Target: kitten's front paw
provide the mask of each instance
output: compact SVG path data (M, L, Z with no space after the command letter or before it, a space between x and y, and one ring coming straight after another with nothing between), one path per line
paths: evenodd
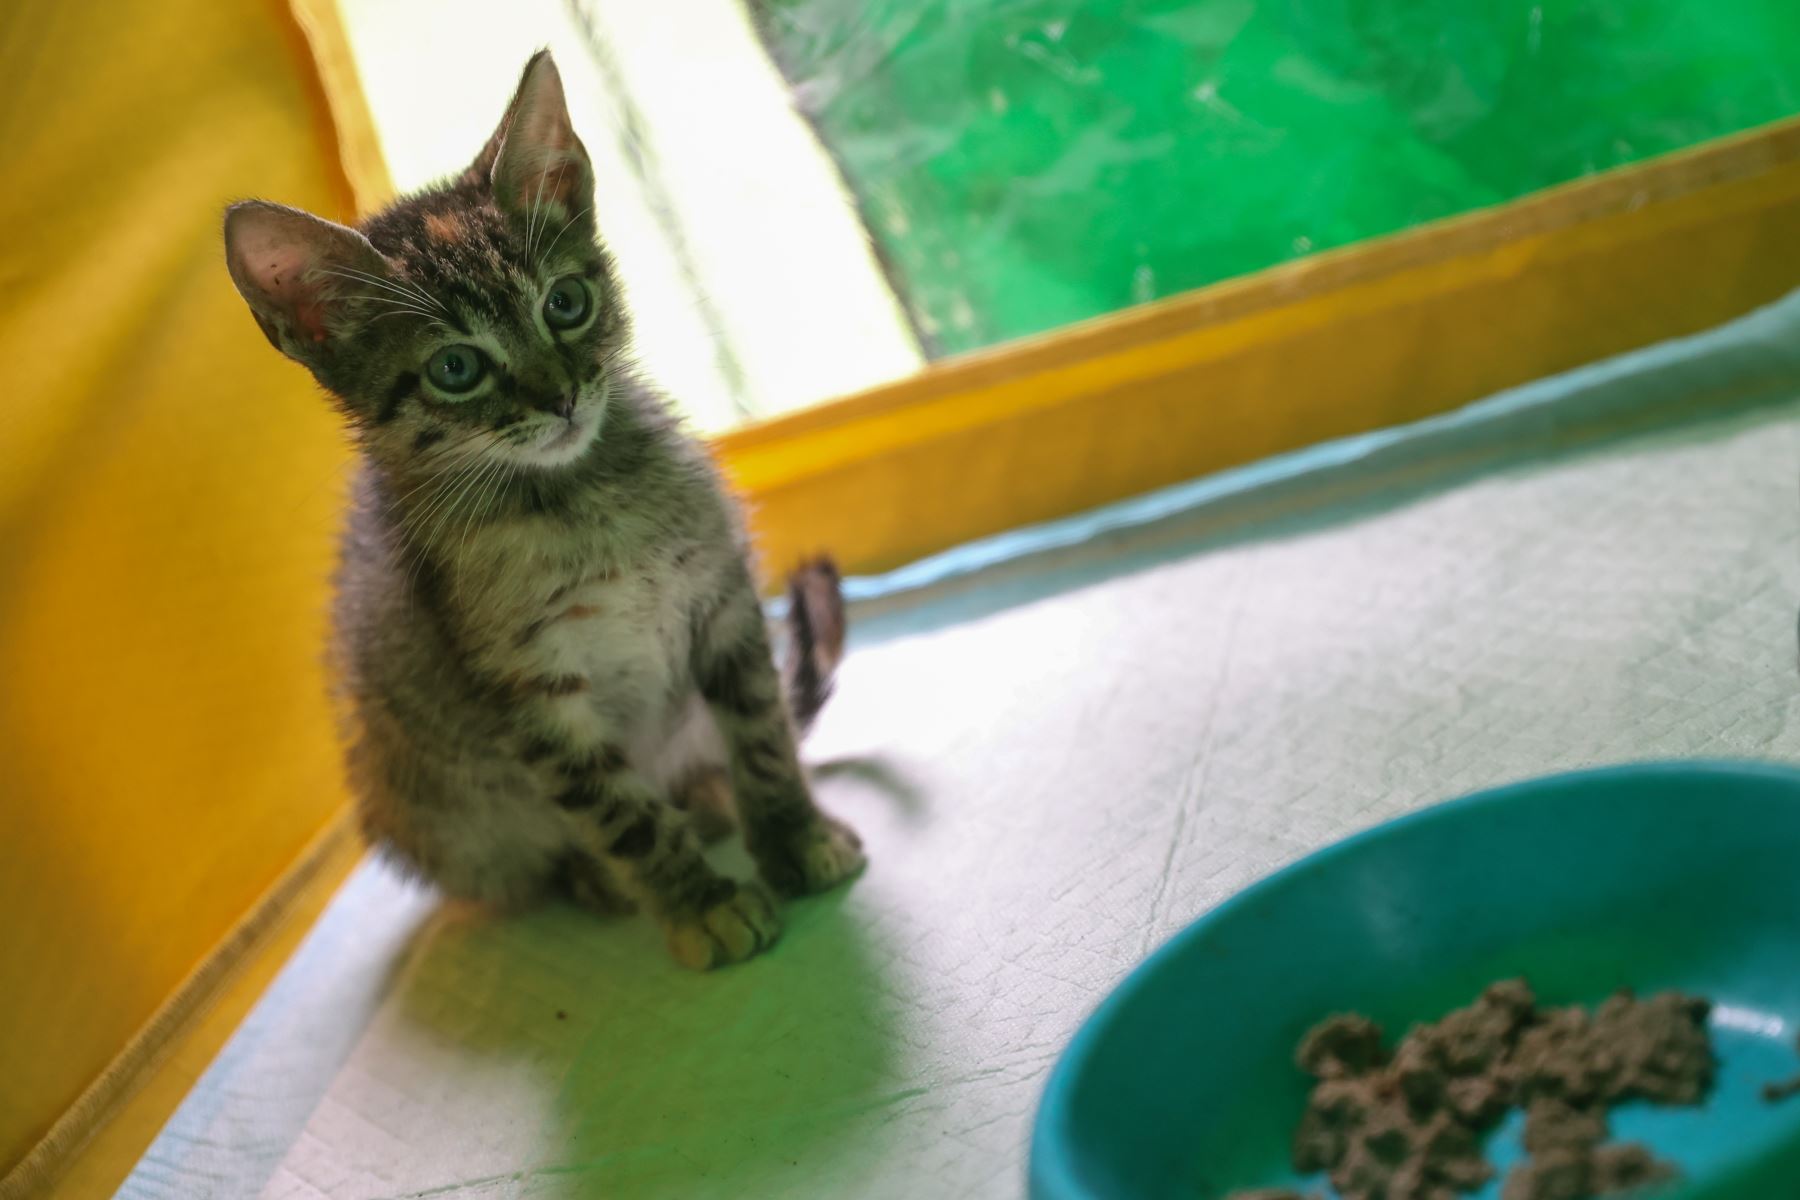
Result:
M763 878L781 894L795 896L824 891L859 873L867 863L859 837L850 827L822 812L816 821L781 844L754 846L753 851Z
M729 898L697 914L664 920L664 928L671 954L682 965L698 971L740 962L771 946L780 934L781 924L774 900L761 884L739 883Z

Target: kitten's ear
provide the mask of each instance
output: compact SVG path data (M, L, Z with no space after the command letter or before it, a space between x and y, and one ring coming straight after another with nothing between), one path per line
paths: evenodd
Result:
M569 219L591 206L593 183L590 160L570 121L560 75L547 49L539 52L528 62L515 95L498 130L464 178L484 170L498 206L520 216L550 205L560 208L563 219Z
M228 207L224 224L227 263L232 279L272 344L291 357L309 364L350 322L344 295L364 290L351 272L383 279L387 274L385 261L362 234L300 210L262 201L245 201Z
M523 81L516 91L498 125L472 163L459 176L456 182L486 190L491 186L495 166L508 131L515 118L525 91ZM538 59L548 55L548 51L541 51L528 64L526 70L527 79Z

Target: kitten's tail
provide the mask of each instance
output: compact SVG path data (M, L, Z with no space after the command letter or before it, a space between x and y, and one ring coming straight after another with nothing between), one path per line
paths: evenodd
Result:
M790 708L799 734L805 735L832 692L835 673L844 652L846 619L839 572L831 558L820 556L803 563L790 574L788 583L787 652L782 667Z

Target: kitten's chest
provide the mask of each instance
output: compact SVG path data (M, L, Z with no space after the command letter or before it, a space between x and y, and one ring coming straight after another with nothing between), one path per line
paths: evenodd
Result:
M695 610L704 599L702 576L678 565L678 556L660 556L629 567L612 566L548 575L514 591L515 601L492 625L500 634L496 647L509 677L545 681L622 722L657 714L687 692Z
M645 682L662 683L672 676L677 666L686 663L690 649L693 590L684 577L664 570L647 570L635 573L577 581L547 601L528 625L541 622L531 647L547 671L582 675L598 686L623 674L643 677Z

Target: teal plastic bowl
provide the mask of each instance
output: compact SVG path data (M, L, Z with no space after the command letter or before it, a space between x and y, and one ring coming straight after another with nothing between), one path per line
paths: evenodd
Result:
M1295 1176L1288 1164L1288 1141L1309 1083L1291 1062L1297 1039L1328 1013L1355 1009L1375 1017L1391 1036L1471 1000L1490 980L1524 974L1545 1003L1595 1002L1619 988L1688 990L1714 1000L1711 1026L1721 1065L1712 1097L1698 1110L1628 1105L1613 1111L1614 1137L1643 1140L1686 1173L1674 1194L1738 1200L1800 1197L1800 1099L1766 1104L1760 1085L1800 1072L1800 772L1772 766L1707 763L1627 766L1539 779L1433 807L1333 845L1241 892L1184 930L1127 977L1079 1031L1050 1076L1033 1131L1029 1188L1035 1200L1213 1199L1239 1187L1296 1186L1327 1191L1319 1178ZM1495 1134L1489 1155L1502 1169L1519 1154L1517 1117ZM1498 1180L1473 1197L1498 1197Z

